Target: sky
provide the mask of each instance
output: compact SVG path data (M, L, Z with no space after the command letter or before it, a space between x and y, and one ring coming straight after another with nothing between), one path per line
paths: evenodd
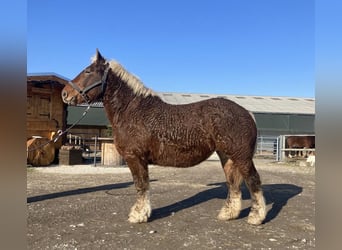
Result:
M139 77L146 86L158 92L172 92L272 96L315 97L315 2L311 0L191 0L160 1L156 0L128 0L122 1L112 0L80 1L61 0L57 1L36 0L27 2L27 70L29 74L53 72L71 80L88 65L97 48L104 57L109 60L114 59L119 62L130 72Z

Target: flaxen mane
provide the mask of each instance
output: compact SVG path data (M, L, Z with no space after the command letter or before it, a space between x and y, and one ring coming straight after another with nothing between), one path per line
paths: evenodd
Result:
M155 96L156 94L154 91L144 86L144 85L138 77L130 73L124 68L123 68L121 64L114 60L106 61L109 65L113 72L115 74L124 82L126 82L128 86L130 86L135 94L145 96L145 97L149 95ZM96 61L97 57L96 53L91 59L92 64Z
M110 67L117 76L120 77L122 81L127 83L132 89L135 94L145 96L152 95L152 96L156 95L152 90L144 86L142 82L141 82L139 78L128 72L117 62L113 60L109 62Z

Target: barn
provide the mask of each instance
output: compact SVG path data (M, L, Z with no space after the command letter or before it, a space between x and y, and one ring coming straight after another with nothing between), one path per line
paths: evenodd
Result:
M59 130L64 130L67 124L66 119L66 105L62 102L61 95L61 91L68 80L54 73L46 73L44 74L31 74L27 76L27 100L26 123L26 128L27 140L31 143L39 143L37 140L43 140L39 137L50 139L54 137L55 133ZM48 152L54 160L57 156L56 151L58 152L63 143L62 137L51 146L54 152ZM34 148L33 144L27 145ZM32 142L32 138L36 140ZM42 165L48 165L47 163Z

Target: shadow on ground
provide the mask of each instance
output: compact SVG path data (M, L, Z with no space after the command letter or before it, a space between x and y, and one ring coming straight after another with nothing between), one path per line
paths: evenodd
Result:
M205 190L185 199L163 207L155 208L149 221L151 221L167 217L172 214L180 211L208 201L214 199L226 199L227 193L226 182L216 183L208 184L207 186L212 188ZM266 204L272 204L271 208L268 212L264 223L267 223L275 218L290 199L302 192L302 187L291 184L268 184L262 186L264 193ZM29 197L27 199L27 203L39 202L42 201L52 199L101 191L107 191L127 188L133 185L133 182L126 182L114 184L104 185L86 188L77 189L66 191ZM246 186L242 185L242 199L245 200L250 199L250 195ZM241 211L239 218L247 217L250 210L250 206ZM158 180L150 180L154 182Z
M170 216L173 213L186 209L204 202L206 202L212 199L226 199L227 195L227 190L225 181L222 183L215 183L207 185L209 186L214 186L213 188L200 192L195 195L185 199L166 206L154 209L152 215L150 219L151 221ZM272 203L272 208L268 211L264 224L270 221L276 217L284 206L287 204L288 200L301 193L303 188L292 184L268 184L262 186L266 202L267 205ZM250 195L248 189L243 184L242 188L242 199L246 200L250 199ZM239 218L243 218L248 216L251 207L249 207L242 210L240 214Z
M126 188L134 184L132 183L134 182L125 182L123 183L111 184L92 187L86 188L77 189L59 192L48 194L41 195L30 197L27 198L27 203L39 202L41 201L58 198L70 196L83 194L95 192L100 191L107 191L111 190L116 189Z

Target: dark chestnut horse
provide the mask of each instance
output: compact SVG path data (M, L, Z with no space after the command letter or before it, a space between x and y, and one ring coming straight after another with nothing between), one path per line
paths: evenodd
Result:
M286 139L286 147L292 149L306 149L315 148L315 136L288 136ZM302 154L303 157L307 157L308 155L306 151L304 154ZM295 151L295 156L299 156L299 151ZM289 157L292 157L292 155L290 151L288 154Z
M128 72L118 63L114 61L106 61L97 50L90 66L85 69L63 89L62 94L63 101L68 104L74 105L86 102L90 103L102 99L108 119L112 124L115 145L118 151L126 161L131 172L137 191L137 200L130 211L128 220L133 223L147 222L151 214L151 209L149 193L149 181L148 164L155 164L163 166L188 167L193 166L207 159L213 152L217 151L223 167L229 189L228 197L218 216L219 220L230 220L238 217L241 209L241 184L244 180L251 194L252 204L247 223L257 225L262 223L266 215L266 209L259 175L252 160L255 148L257 132L254 120L248 111L232 101L222 98L216 98L185 105L171 105L164 102L151 90L144 86L140 80Z

